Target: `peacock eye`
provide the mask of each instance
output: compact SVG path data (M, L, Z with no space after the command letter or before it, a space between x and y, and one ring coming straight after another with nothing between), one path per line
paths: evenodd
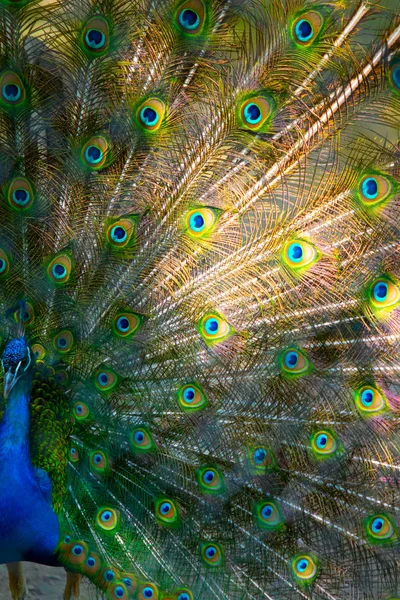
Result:
M12 180L9 185L7 195L9 204L12 208L25 210L31 207L34 199L34 193L32 185L26 178L18 177Z
M137 596L137 600L158 600L159 596L158 588L153 584L149 582L144 582L139 586Z
M211 567L216 567L220 566L223 562L223 554L221 546L215 543L208 542L200 544L200 551L201 557L205 564Z
M86 560L88 552L87 544L81 541L75 542L71 541L67 543L66 547L62 549L63 557L69 564L74 566L74 567L83 565Z
M89 29L85 35L85 39L87 46L93 49L97 50L103 48L105 44L106 40L104 33L97 29Z
M290 242L284 247L283 254L283 259L286 265L296 272L302 273L311 267L318 259L318 253L315 247L311 244L303 240L295 240Z
M86 148L85 153L85 157L88 163L94 165L98 163L102 160L103 156L103 151L98 146L92 145L90 145Z
M72 553L76 556L77 556L81 555L84 551L84 549L82 545L78 544L72 548Z
M111 230L110 234L113 241L117 243L122 243L127 239L128 235L126 229L121 226L113 226Z
M112 248L118 251L120 249L126 248L129 245L135 240L134 236L136 228L136 224L133 216L129 217L125 217L113 222L113 224L108 227L107 234L107 239Z
M71 274L72 268L72 261L69 255L65 254L61 254L57 256L49 263L47 271L50 279L53 283L57 285L61 285L67 282Z
M133 574L129 573L122 573L121 575L121 579L123 583L126 587L127 588L127 592L132 595L136 592L137 586L137 580L135 576Z
M216 314L208 314L203 317L199 324L199 331L207 345L211 346L221 342L228 338L233 332L233 331L229 323L222 317Z
M70 450L70 460L73 462L78 462L80 457L78 449L74 447L73 446Z
M82 421L89 417L90 412L88 406L84 403L79 401L74 404L73 409L73 414L74 416L77 421Z
M141 109L140 114L140 118L144 126L152 127L156 125L160 117L159 116L156 110L150 106L146 106Z
M119 525L119 513L115 510L111 508L104 508L99 511L96 518L96 523L98 527L107 532L114 532Z
M190 35L196 35L202 30L205 20L206 11L205 10L205 6L202 0L188 0L179 7L176 16L176 22L181 31Z
M0 247L0 276L3 276L7 274L9 270L10 263L8 258L5 252Z
M110 35L108 21L103 17L97 15L87 22L82 34L83 48L86 52L87 55L94 57L103 54L106 49L108 48Z
M195 239L204 238L208 238L214 229L216 224L218 215L216 210L211 208L203 207L204 208L199 208L189 211L186 216L186 233Z
M141 104L137 111L138 120L141 127L148 131L153 132L159 129L164 118L166 109L164 102L157 98L149 98Z
M308 46L313 42L320 32L323 24L323 17L317 12L311 11L304 14L297 18L293 24L292 28L292 32L295 42L303 47Z
M368 537L371 543L375 544L382 543L387 543L396 539L396 533L395 526L390 516L385 514L379 514L368 517L366 521L366 529Z
M369 294L369 300L372 307L378 315L380 314L389 312L400 304L400 288L388 277L384 276L377 279L371 284Z
M63 330L56 335L53 339L53 345L56 351L64 354L69 352L72 348L74 343L74 338L72 332L68 330Z
M295 579L304 583L311 583L316 577L318 573L318 569L317 565L315 561L311 556L307 555L302 555L297 557L292 560L292 571Z
M90 463L91 469L95 474L102 475L107 472L109 466L109 462L105 453L101 451L95 451L90 454Z
M379 390L372 386L364 386L355 391L355 400L356 406L361 413L365 416L372 415L386 409L386 399L383 393Z
M154 449L155 445L152 436L148 429L143 427L136 427L131 433L130 439L133 452L147 452Z
M222 474L217 469L213 468L202 468L197 471L197 476L198 482L200 487L203 492L212 494L216 494L220 493L224 491L224 479Z
M242 126L252 130L259 130L272 115L273 107L273 103L272 98L265 96L257 96L246 100L241 104L240 111L240 119Z
M178 402L182 409L187 412L190 412L202 409L209 403L204 393L201 388L197 385L193 384L189 384L182 387L178 392Z
M123 584L116 582L107 589L107 594L110 599L111 600L127 600L128 596L128 593L126 588Z
M295 377L307 374L311 368L311 363L303 352L297 349L293 348L289 348L281 355L280 362L282 373L289 377L291 376Z
M9 107L14 107L20 105L24 100L25 96L25 92L23 84L19 76L15 73L11 71L5 71L0 77L0 81L1 99L4 104Z
M335 453L338 448L338 443L337 439L333 433L327 430L323 430L315 433L311 438L311 446L313 451L317 458L326 458Z
M188 9L182 9L179 14L179 22L182 27L187 30L192 30L197 28L200 23L200 18L198 14L194 10Z
M83 163L91 170L96 170L102 168L105 164L109 147L109 142L107 138L102 135L100 135L93 137L83 146L82 155Z
M94 379L96 387L100 392L107 393L111 392L118 384L118 377L115 372L108 369L100 369L95 373L95 377Z
M276 529L283 526L283 517L281 513L280 509L275 501L270 500L257 503L256 504L253 509L253 513L257 524L260 528L269 529Z
M168 527L175 527L179 525L180 521L180 515L177 506L174 501L170 499L165 498L156 500L155 508L155 512L156 518L160 525L164 525Z
M389 79L395 91L398 92L400 91L400 61L398 57L394 57L391 62L389 70Z
M193 600L193 595L191 592L184 590L186 591L177 591L176 594L176 600Z
M88 556L86 560L82 566L82 569L86 575L92 576L99 572L102 566L102 563L100 558L96 553L92 552Z
M364 207L374 207L378 205L381 205L389 200L394 194L396 190L394 180L389 176L382 174L374 174L376 173L364 175L359 181L358 186L358 196Z

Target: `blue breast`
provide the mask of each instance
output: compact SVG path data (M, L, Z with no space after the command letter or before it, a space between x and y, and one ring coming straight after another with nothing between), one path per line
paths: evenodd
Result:
M11 392L0 427L0 563L20 561L31 561L51 565L57 565L55 552L59 537L59 524L58 519L51 506L51 483L47 474L43 471L33 469L30 458L29 439L29 411L30 381L21 380Z

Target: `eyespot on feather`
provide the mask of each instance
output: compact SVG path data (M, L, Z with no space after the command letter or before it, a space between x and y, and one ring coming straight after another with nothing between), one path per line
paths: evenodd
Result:
M96 552L90 552L87 557L85 561L82 565L82 572L91 577L95 575L98 574L103 565L101 558Z
M83 30L82 29L81 40L82 46L88 55L92 57L100 56L105 54L109 48L110 38L110 28L108 20L104 17L100 15L97 15L88 20Z
M119 528L120 520L119 512L112 508L108 507L99 510L97 514L96 521L96 526L105 532L115 534Z
M301 554L303 555L298 555L292 559L291 564L292 572L295 579L298 583L303 584L309 584L313 582L316 578L318 574L318 565L315 558L310 555L306 554Z
M129 597L127 588L122 581L118 580L118 581L112 583L107 590L107 598L110 600L128 600Z
M134 217L124 217L112 222L107 230L107 240L110 246L115 250L124 249L129 246L135 241L136 223Z
M88 406L84 402L80 401L77 401L73 406L73 407L72 411L73 415L77 421L83 421L89 417L90 413Z
M69 453L69 457L70 461L75 463L79 462L80 458L80 456L78 448L74 447L71 447Z
M118 338L127 339L131 339L138 331L142 325L144 320L144 316L130 311L123 311L118 313L113 320L113 331Z
M59 254L52 259L49 263L47 267L47 273L49 278L51 282L57 286L60 286L68 282L71 274L73 265L71 256L68 254Z
M204 493L213 494L219 494L225 491L225 487L223 474L215 468L211 467L203 467L198 469L196 473L197 478L200 488Z
M297 17L293 23L292 28L292 36L296 44L303 47L307 47L311 45L319 35L322 29L324 22L322 15L316 11L309 11Z
M191 238L197 239L208 238L214 230L218 218L217 211L214 209L206 207L200 207L187 212L185 219L185 231Z
M20 176L22 177L16 177L11 180L8 186L7 197L10 207L16 210L23 211L30 209L32 207L35 197L35 193L31 182L27 178Z
M383 513L370 515L365 521L365 528L367 537L371 544L389 544L395 542L398 538L398 533L397 528L393 519L390 515Z
M138 585L137 577L133 574L128 572L125 572L120 574L120 579L124 584L128 592L128 594L132 595L136 592Z
M398 282L396 282L388 275L384 275L374 280L370 285L367 292L370 306L377 317L384 316L388 314L400 304L400 290Z
M194 412L205 408L208 404L208 400L203 391L199 385L193 383L184 385L177 393L178 403L181 408L186 412Z
M3 72L0 76L0 103L5 109L10 110L18 108L23 104L26 98L26 92L22 80L18 74L9 70Z
M271 530L276 530L283 527L284 521L280 507L276 501L272 499L264 500L256 503L253 508L253 512L256 524L262 529Z
M156 132L161 126L164 120L166 109L165 103L160 98L148 98L137 108L136 115L139 126L144 130L150 132Z
M146 581L139 584L137 592L137 600L159 600L159 591L156 585L150 582Z
M151 451L155 449L154 439L153 441L152 435L148 428L143 426L136 426L132 431L130 435L130 444L131 448L134 453L146 453Z
M93 472L98 475L103 475L107 473L109 469L109 461L106 455L103 451L99 450L95 450L90 453L89 459L90 467Z
M175 528L180 525L180 514L178 508L176 504L172 499L163 497L156 499L155 504L155 514L157 522L161 525L168 527Z
M4 277L9 273L10 265L10 261L6 253L3 249L0 248L0 279Z
M35 319L35 311L33 306L30 302L26 302L14 312L14 319L16 323L21 323L25 326L29 325L33 323Z
M200 544L200 554L203 561L206 565L213 568L217 568L222 566L224 561L224 555L223 550L221 545L214 542L204 542Z
M292 240L287 243L284 248L282 257L285 264L293 271L301 274L308 270L312 265L316 263L319 257L317 249L311 243L298 239L296 240Z
M208 346L213 346L229 338L234 332L234 331L230 324L221 316L215 313L209 313L204 316L198 324L198 330L203 339Z
M109 393L117 386L118 382L118 377L116 373L110 369L106 368L99 368L94 375L94 380L95 386L98 391L102 393Z
M84 145L81 152L81 157L84 165L90 170L98 170L104 167L108 157L109 147L109 139L104 135L97 135L89 139Z
M398 189L398 184L393 178L385 174L371 171L371 172L365 174L359 179L357 187L357 196L360 204L366 209L374 209L383 205L387 204L394 195Z
M65 354L69 352L72 348L74 343L74 336L70 330L62 330L54 336L53 341L53 346L56 351L60 353Z
M289 378L296 378L308 374L313 367L304 352L299 349L293 347L285 350L279 357L279 362L282 375L283 375Z
M176 14L175 21L180 31L189 36L194 36L201 33L205 23L206 13L206 9L203 0L187 0L178 7Z
M321 430L314 433L311 437L311 448L315 456L319 459L325 459L330 457L336 454L339 448L339 443L337 438L333 431L329 430Z
M275 106L272 97L266 95L264 96L261 95L248 98L240 104L239 119L242 126L251 130L257 131L263 128L271 118Z
M354 392L354 399L356 407L363 417L372 417L387 410L387 401L383 392L373 385L365 385Z

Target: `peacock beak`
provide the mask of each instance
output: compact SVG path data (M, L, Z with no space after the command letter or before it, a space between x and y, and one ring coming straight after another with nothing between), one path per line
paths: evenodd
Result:
M4 399L7 399L9 396L18 379L16 375L16 373L13 373L11 370L4 373L4 380L3 393Z

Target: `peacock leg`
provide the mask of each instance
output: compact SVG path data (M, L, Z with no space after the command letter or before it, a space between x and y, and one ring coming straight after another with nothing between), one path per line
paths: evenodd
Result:
M24 578L23 571L23 567L21 562L15 562L9 563L7 565L9 580L9 585L11 593L12 600L24 600L27 596L27 590Z
M77 573L67 572L66 584L64 592L63 600L71 600L72 597L79 598L80 594L80 587L81 575Z

